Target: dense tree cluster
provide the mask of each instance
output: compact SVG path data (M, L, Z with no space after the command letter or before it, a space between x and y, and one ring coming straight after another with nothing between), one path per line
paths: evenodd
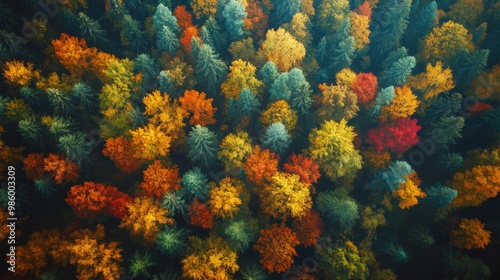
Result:
M499 2L495 0L161 0L51 1L56 12L44 17L46 1L0 1L0 181L3 189L0 240L9 237L5 221L10 216L12 173L15 168L17 233L15 277L26 279L159 279L391 279L404 278L433 279L500 279L494 256L498 253L500 173L500 69ZM0 279L12 278L3 271ZM312 255L316 262L306 263Z

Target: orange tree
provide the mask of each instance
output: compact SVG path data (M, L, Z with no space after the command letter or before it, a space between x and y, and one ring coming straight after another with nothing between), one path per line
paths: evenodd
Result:
M254 246L255 250L260 253L261 257L260 263L263 265L264 269L271 273L276 272L281 273L289 269L293 263L293 257L298 255L294 247L299 244L299 241L297 235L284 225L279 226L275 224L265 229L260 230L260 236Z

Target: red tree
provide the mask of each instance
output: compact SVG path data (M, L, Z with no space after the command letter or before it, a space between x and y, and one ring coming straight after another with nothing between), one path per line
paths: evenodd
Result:
M368 1L365 1L365 2L359 5L358 10L357 12L361 15L368 16L366 17L371 18L372 12L372 10Z
M284 169L286 172L296 174L300 176L302 184L303 183L311 186L312 184L317 182L320 177L319 165L311 158L302 154L296 155L297 154L292 154L284 165Z
M404 153L419 142L420 140L416 133L421 129L421 126L417 125L417 119L401 118L394 121L390 126L387 122L382 123L379 127L369 130L366 142L374 147L377 152L381 153L386 150L398 153Z
M354 81L351 85L351 88L358 98L358 101L362 104L366 104L374 99L378 89L378 84L377 77L371 73L359 73Z
M195 226L199 226L203 228L208 229L212 228L214 224L213 220L213 216L209 210L208 206L204 203L200 202L196 197L192 202L190 206L189 205L188 213L190 217L190 224Z
M317 243L318 239L323 231L323 227L324 225L319 213L314 211L308 211L305 216L300 219L294 219L292 226L292 228L297 235L297 237L301 244L306 247L311 246Z
M125 205L131 202L132 198L127 194L121 192L116 188L93 182L84 182L84 185L74 185L69 191L65 200L72 208L76 212L77 217L85 219L94 219L102 215L106 215L115 217L121 219L127 214Z
M297 239L297 235L284 225L278 226L274 224L269 228L260 230L260 235L254 247L260 254L261 258L260 262L268 272L283 272L289 269L293 263L293 256L298 256L294 246L299 245L299 240Z

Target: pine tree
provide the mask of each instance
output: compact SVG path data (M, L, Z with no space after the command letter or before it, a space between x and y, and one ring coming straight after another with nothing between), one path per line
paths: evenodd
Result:
M348 18L343 21L336 34L331 44L331 48L329 56L329 63L328 67L334 74L341 70L345 68L349 68L355 55L355 40L353 36L351 36L350 31L351 26L349 18Z
M451 204L453 200L457 195L458 191L451 188L452 187L445 186L440 183L437 183L432 186L424 190L428 196L422 200L426 204L436 208L442 208L446 207Z
M434 139L435 143L438 148L447 148L451 144L456 144L456 139L462 137L462 129L465 123L464 118L460 116L450 116L448 117L443 117L431 123L427 131L423 133L426 134L429 139Z
M408 19L412 0L389 0L384 9L380 9L374 13L373 18L380 20L371 21L374 23L372 31L370 35L370 56L373 64L377 65L386 57L388 53L400 45L400 40L406 29L408 23Z
M416 66L416 62L415 57L411 56L407 56L398 60L392 64L389 68L387 68L381 73L380 78L380 84L382 87L395 86L400 86L405 84L407 76L411 74L412 69Z
M418 41L427 35L432 29L434 27L437 10L437 5L436 1L432 1L424 7L419 11L418 15L416 15L410 20L409 25L411 26L405 34L404 37L405 45L413 51L414 53L417 49L418 45ZM414 3L411 8L418 6Z
M332 191L328 192L320 193L316 201L318 209L327 219L339 226L342 230L346 230L352 228L355 224L359 217L358 210L358 206L356 203L356 201L345 194L341 191Z
M60 151L65 153L68 161L70 160L81 166L84 161L87 162L90 160L90 155L92 151L92 144L88 141L83 133L78 132L76 133L70 134L60 137L58 147Z
M264 147L269 148L274 152L281 155L285 153L291 143L291 137L285 127L282 123L272 123L266 130L264 136L263 143Z
M290 22L295 14L299 12L301 8L301 0L279 0L275 1L273 9L271 13L271 17L270 22L271 26L275 27L279 27L284 23Z
M252 119L261 113L260 112L259 108L261 104L259 100L255 94L253 94L251 90L245 88L240 91L239 98L235 101L231 97L230 103L231 105L229 106L231 111L231 115L234 120L241 120L242 115L246 116Z
M73 95L78 101L78 103L82 104L89 107L96 103L97 99L96 98L96 93L90 86L85 83L81 82L77 82L73 87L72 90Z
M243 31L244 25L244 21L247 17L247 13L245 12L245 8L241 2L236 0L230 0L224 7L222 14L225 21L224 21L226 29L229 34L231 41L237 41L241 39L244 33Z
M166 53L173 54L180 46L180 44L178 39L176 36L167 25L164 25L161 29L157 31L157 40L156 45L158 49L158 50L168 52Z
M37 122L33 116L28 117L18 122L18 130L23 138L28 142L31 143L36 143L40 140L41 140L42 133L42 129L41 125Z
M219 59L217 54L213 50L210 46L205 44L200 47L200 51L196 62L195 73L201 86L209 93L213 95L217 92L219 85L225 80L227 73L227 67L225 63Z
M274 82L279 76L280 75L277 67L275 63L271 61L268 61L261 69L259 72L260 77L264 83L264 84L266 88L270 88Z
M487 64L488 58L490 51L487 49L482 49L471 51L465 50L459 51L451 61L451 68L453 72L454 79L457 83L457 88L464 88L468 87L473 80L478 76L479 76Z
M125 15L122 22L123 24L123 28L120 34L121 40L122 45L129 46L136 53L142 53L146 51L148 44L147 35L147 31L143 29L143 28L140 22L133 18L129 15Z
M86 39L86 41L97 45L103 48L107 48L111 42L108 38L107 32L102 27L98 21L88 17L85 13L79 12L77 18L78 24L79 22L80 32L81 36Z
M206 176L199 167L195 167L187 172L183 175L181 182L182 186L181 192L182 196L190 200L194 197L198 198L202 200L206 200L210 186L207 184L208 180Z
M176 18L168 7L161 3L157 6L155 13L153 17L153 22L154 28L156 32L159 32L165 28L162 27L166 26L173 32L180 32L180 29L177 23L177 19Z
M215 133L210 131L208 128L197 125L190 131L187 142L189 151L188 152L188 158L194 162L206 168L208 168L216 162L217 156L217 148L219 144L217 139Z

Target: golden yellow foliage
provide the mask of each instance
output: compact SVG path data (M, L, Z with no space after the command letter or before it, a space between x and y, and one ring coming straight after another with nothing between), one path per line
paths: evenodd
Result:
M299 66L306 54L306 50L303 44L295 39L293 36L282 28L276 30L270 29L266 34L266 38L262 45L261 51L267 59L275 63L281 73L288 71L293 67Z
M418 75L409 78L408 85L415 90L417 90L421 93L420 96L423 96L424 99L430 99L435 97L439 95L440 93L449 91L455 87L455 81L454 83L452 72L450 68L443 69L441 61L437 61L434 67L431 63L428 63L426 67L426 71Z
M213 215L217 217L227 218L231 218L239 211L238 206L242 204L242 202L239 196L239 191L232 183L230 178L224 178L219 182L219 186L214 188L210 189L209 194L209 199L208 204L209 208Z
M356 116L359 109L357 105L358 98L351 88L344 85L345 84L337 85L333 85L327 86L326 84L322 84L318 86L321 91L320 101L321 101L320 107L318 109L317 114L324 120L332 120L339 121L343 119L347 121L351 119Z
M468 32L466 28L460 24L452 21L448 21L439 26L434 28L422 41L422 52L421 54L424 60L433 61L449 61L459 50L468 49L470 50L474 47L471 41L472 37Z
M220 149L218 153L218 158L223 162L225 171L228 172L236 172L242 168L243 162L246 158L246 157L252 153L252 147L251 142L247 133L245 132L239 132L235 134L231 133L227 135L222 141L220 145Z
M500 167L498 166L478 165L471 169L461 172L456 173L454 176L451 184L452 188L458 191L458 195L452 202L454 207L473 206L478 206L488 199L496 196L500 191Z
M366 16L355 13L351 13L350 19L351 25L351 33L354 38L356 43L355 48L359 50L363 49L370 41L369 37L370 33L369 24L370 26L370 18Z
M283 25L283 28L287 31L300 42L307 46L311 42L312 38L310 32L309 33L310 27L310 20L307 14L300 13L296 13L293 17L291 22Z
M418 204L418 198L424 198L427 196L419 187L419 180L415 172L410 174L406 178L406 182L399 184L399 188L392 192L393 197L399 199L399 204L398 204L401 209L407 209L413 206Z
M276 172L271 178L270 183L265 185L261 192L259 193L262 204L262 208L265 213L275 218L285 220L288 218L300 218L306 215L307 211L311 209L312 205L312 201L308 185L301 182L299 175L280 172Z
M16 123L17 123L21 120L27 118L32 112L32 110L30 106L22 99L16 98L11 99L11 100L4 103L5 107L5 115L9 121Z
M194 280L229 280L234 278L233 274L239 270L239 267L237 263L237 255L221 237L210 237L205 241L193 236L189 238L190 244L188 248L188 253L185 258L181 260L182 266L182 276Z
M350 87L356 79L357 75L355 72L354 72L349 68L344 68L336 74L336 84L339 86L345 85L346 87Z
M128 213L126 217L122 221L119 226L121 228L125 228L129 230L133 236L142 236L146 241L151 242L155 241L162 226L166 224L170 225L174 223L173 219L168 217L168 211L162 207L150 197L136 197L133 202L127 205Z
M296 111L292 109L290 105L286 101L281 99L268 105L267 109L261 113L260 120L262 126L266 128L272 124L280 122L284 125L289 133L294 130L298 120L298 116Z
M207 17L215 16L217 10L218 2L217 0L191 0L190 3L191 7L196 18L199 19L203 17Z
M168 94L163 94L158 90L156 90L148 94L142 99L145 106L145 113L143 113L149 117L149 123L152 124L160 129L162 133L174 140L180 137L184 134L183 127L185 126L184 117L185 112L180 105L177 100L172 101Z
M405 118L410 116L414 114L420 103L416 96L408 86L404 86L400 87L395 88L394 98L391 104L387 106L382 106L382 110L380 116L380 118L384 120L388 119L393 120L400 118Z
M135 158L142 159L153 160L160 156L166 156L169 152L171 144L172 138L164 133L159 127L149 124L146 126L137 128L136 130L130 131L132 136L133 154Z
M34 65L31 63L27 63L15 60L12 61L9 61L5 63L3 71L3 76L9 83L16 84L20 86L27 86L31 80L36 79L40 77L40 70L34 70Z
M256 67L250 63L239 59L234 61L233 61L230 67L230 72L227 79L221 86L222 93L228 101L232 97L238 100L240 91L244 88L250 89L254 94L259 95L262 89L263 83L255 77Z

